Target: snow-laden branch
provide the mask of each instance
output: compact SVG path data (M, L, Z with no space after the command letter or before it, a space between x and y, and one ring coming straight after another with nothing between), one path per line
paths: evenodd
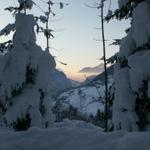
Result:
M7 26L3 28L0 32L0 36L5 35L11 34L9 33L15 31L15 24L8 24Z

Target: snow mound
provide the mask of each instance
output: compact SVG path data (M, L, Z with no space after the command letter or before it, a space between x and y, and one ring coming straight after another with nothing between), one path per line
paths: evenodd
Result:
M76 127L82 128L93 129L98 129L102 131L103 131L103 129L94 125L90 123L86 123L86 122L79 120L81 121L77 120L73 120L65 119L61 122L55 123L55 126L58 127L64 127L62 128L67 127L71 127L69 128Z
M98 129L87 129L86 127L82 128L76 127L69 128L65 127L60 128L42 129L36 128L34 127L25 132L17 132L9 131L1 132L0 135L0 140L1 150L8 150L12 149L15 150L34 150L32 149L41 150L134 150L132 149L141 150L149 150L150 144L150 132L135 132L131 133L125 132L118 132L106 133L102 132Z

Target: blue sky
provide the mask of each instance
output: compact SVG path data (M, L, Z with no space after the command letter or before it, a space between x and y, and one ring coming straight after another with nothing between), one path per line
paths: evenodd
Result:
M52 29L59 30L64 29L60 32L55 31L55 39L51 40L51 46L59 50L50 49L51 54L58 57L57 59L64 62L68 64L66 67L58 63L57 67L61 69L70 77L77 80L84 80L85 78L84 74L78 73L79 70L84 67L91 66L89 67L95 66L101 63L98 59L102 57L102 43L92 39L101 39L101 31L93 28L100 28L100 18L96 15L99 15L99 11L96 9L92 9L85 6L85 3L92 5L95 0L63 0L63 2L68 2L70 6L66 6L63 10L59 10L56 6L53 10L57 13L56 17L52 18L53 22L49 22ZM128 21L121 22L114 20L109 23L105 25L105 32L107 41L106 46L107 44L107 57L109 57L115 53L119 49L116 47L112 47L108 46L112 41L113 39L118 38L125 36L124 30L130 25ZM0 16L1 21L0 28L4 27L6 25L10 22L13 22L14 18L7 12L2 10L7 6L13 5L17 5L17 0L1 0L0 11L1 11ZM44 49L45 45L45 39L42 35L38 37L38 42ZM46 10L46 5L39 0L34 0L42 9ZM35 15L39 15L43 13L37 8L35 6L33 11ZM117 6L117 0L113 0L111 7L113 11ZM108 4L105 4L105 14L108 10ZM59 2L58 0L54 1Z

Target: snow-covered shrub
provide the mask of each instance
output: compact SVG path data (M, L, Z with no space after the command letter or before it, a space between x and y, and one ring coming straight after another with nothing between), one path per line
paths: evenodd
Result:
M63 106L62 107L60 103L56 103L56 104L52 109L52 110L55 115L55 122L59 122L63 120L64 119L77 120L81 120L86 121L88 120L87 117L80 112L79 113L78 109L70 105L67 109L62 108Z
M98 126L102 127L103 129L104 127L105 122L104 124L105 120L105 113L100 111L101 110L97 110L97 112L95 116L91 116L88 118L89 122L90 122L95 125Z
M64 120L62 119L77 120L81 120L86 122L89 123L89 122L97 126L104 128L104 124L105 116L104 112L102 112L99 110L97 110L97 113L95 115L91 114L90 115L82 114L81 111L80 113L78 109L70 105L69 108L66 109L60 108L64 106L59 106L62 105L57 103L52 109L52 110L55 115L55 122L60 122Z
M30 127L31 127L31 121L30 114L26 113L28 114L24 114L26 115L21 117L22 118L17 118L17 121L14 121L12 124L13 128L19 131L26 130Z

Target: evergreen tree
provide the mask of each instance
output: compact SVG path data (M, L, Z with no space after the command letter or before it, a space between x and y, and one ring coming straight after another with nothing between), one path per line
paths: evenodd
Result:
M0 60L1 64L0 69L0 109L1 115L6 125L7 126L12 127L17 130L25 130L32 126L44 128L51 126L54 120L54 117L51 111L52 104L51 103L52 97L60 86L55 84L56 77L52 77L55 75L57 76L56 64L53 56L47 51L43 51L36 43L36 36L34 30L34 28L37 23L37 19L32 15L27 15L27 9L32 9L34 2L31 0L18 0L19 4L19 7L9 7L5 9L11 12L15 15L15 23L11 25L7 26L1 31L1 35L7 35L11 30L15 31L12 42L12 46L11 51L8 51Z
M150 52L149 53L150 45L149 41L150 37L150 28L149 24L150 20L149 9L150 11L150 5L149 1L141 0L119 0L119 8L113 14L106 18L107 22L108 21L113 18L117 18L118 20L131 18L131 27L126 31L127 35L121 40L119 53L115 57L116 62L115 67L115 72L114 76L115 80L115 91L116 89L115 97L113 103L113 119L114 129L119 130L135 131L138 130L150 130L149 126L150 104L150 83L149 79L150 75L148 67L150 62L149 60Z

